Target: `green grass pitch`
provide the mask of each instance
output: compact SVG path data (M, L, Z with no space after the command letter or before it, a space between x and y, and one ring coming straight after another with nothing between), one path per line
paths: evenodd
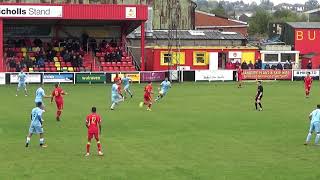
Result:
M235 83L189 83L175 84L166 97L158 103L154 104L152 113L138 107L139 103L142 99L143 85L134 84L133 89L135 94L133 99L129 99L123 103L114 111L109 110L111 85L61 85L70 94L65 97L65 107L61 122L55 122L55 106L49 103L49 99L44 100L48 111L44 114L47 149L41 149L38 144L39 140L38 136L32 137L30 148L25 148L25 139L30 122L29 118L30 112L34 105L34 93L37 86L33 85L28 86L30 97L24 97L21 91L19 97L15 97L15 86L0 86L1 101L0 116L0 180L19 179L36 179L43 180L54 179L83 180L87 179L102 180L208 180L311 180L320 178L319 164L320 156L320 147L312 146L303 146L309 125L308 115L320 101L318 82L314 82L310 100L304 98L304 87L302 82L273 82L264 84L264 96L263 101L264 111L258 112L254 110L254 96L256 92L256 83L246 83L245 88L237 89ZM105 157L97 157L96 144L93 140L90 157L84 157L87 131L85 127L85 117L89 112L92 105L96 105L103 118L101 142ZM53 89L53 85L44 85L47 94ZM154 84L155 90L158 85Z

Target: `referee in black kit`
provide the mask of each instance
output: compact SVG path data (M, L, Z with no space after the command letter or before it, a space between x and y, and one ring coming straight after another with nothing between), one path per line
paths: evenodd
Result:
M263 95L263 90L262 81L258 81L258 85L257 92L255 99L255 106L256 110L262 111L262 109L263 111L261 102ZM260 108L258 110L258 104Z

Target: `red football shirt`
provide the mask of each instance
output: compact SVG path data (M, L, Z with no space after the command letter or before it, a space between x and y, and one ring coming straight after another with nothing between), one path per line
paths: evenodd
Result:
M238 69L237 73L239 74L237 75L241 77L243 72L243 70L242 69Z
M146 96L150 97L151 95L152 89L152 85L147 85L147 87L146 85L144 90L145 92L145 96Z
M58 87L57 89L56 87L52 93L52 96L55 97L55 101L58 102L64 101L63 100L63 96L61 95L64 95L64 92L62 88Z
M88 126L88 132L91 133L97 133L99 129L98 130L99 125L101 122L102 121L99 115L95 113L92 113L88 115L86 119L86 123Z
M309 76L310 77L305 77L304 80L306 86L308 86L312 84L313 79Z
M114 82L121 81L121 78L119 77L115 77L114 80Z

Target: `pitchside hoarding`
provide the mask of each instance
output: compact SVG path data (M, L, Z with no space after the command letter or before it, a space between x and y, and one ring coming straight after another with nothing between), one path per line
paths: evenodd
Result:
M140 73L126 73L126 76L132 80L132 82L140 82ZM114 82L114 78L116 77L116 74L111 74L111 82ZM118 77L123 78L124 76L124 74L118 74Z
M320 70L314 70L310 69L312 70L294 70L293 72L293 76L294 80L303 80L305 76L306 77L307 76L307 72L309 72L311 77L314 79L319 79L320 72L318 71Z
M62 6L34 6L14 5L0 5L0 17L6 17L11 18L9 17L15 18L17 17L22 18L26 17L45 18L53 17L56 18L62 18L62 14L63 10Z
M218 70L214 71L206 70L198 70L196 71L195 72L195 81L232 81L233 79L233 70Z
M25 74L27 75L26 82L29 83L41 83L41 74ZM10 74L10 83L18 83L18 73L13 73L15 74Z
M258 69L256 70L243 70L243 80L291 80L292 78L292 70L262 70Z
M166 75L166 73L164 72L141 72L140 77L141 75L141 80L142 82L155 81L163 81L165 79Z
M4 73L0 73L0 85L4 85L6 81L6 74Z
M43 82L46 83L73 83L74 81L74 74L72 73L60 73L62 74L56 73L47 73L49 74L44 74L43 77Z
M92 74L84 73L80 73L76 74L76 83L104 83L106 81L106 77L104 73L90 73Z

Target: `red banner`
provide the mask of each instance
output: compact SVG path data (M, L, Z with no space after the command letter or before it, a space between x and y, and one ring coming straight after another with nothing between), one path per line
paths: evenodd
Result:
M243 70L243 79L246 80L291 80L292 78L292 70Z

